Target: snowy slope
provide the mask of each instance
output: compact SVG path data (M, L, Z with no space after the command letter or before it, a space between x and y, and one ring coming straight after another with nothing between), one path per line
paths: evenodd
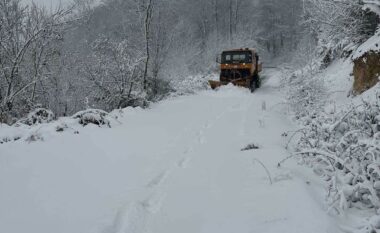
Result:
M325 69L321 70L311 78L300 75L295 77L300 81L309 79L311 86L301 86L300 90L304 90L311 94L304 99L313 103L300 110L306 113L299 118L299 128L304 130L299 139L295 139L293 145L295 146L294 151L314 151L331 154L337 158L344 160L345 167L351 167L348 163L350 155L344 154L346 150L341 147L349 136L356 134L356 132L363 132L368 125L365 117L360 119L354 120L356 116L373 114L377 118L376 104L378 104L379 98L380 83L361 94L356 96L352 95L353 75L353 63L351 59L337 59ZM323 162L318 162L318 157L306 152L304 159L306 165L320 174L320 179L325 181L326 201L329 203L331 212L335 212L342 217L338 220L343 224L346 232L361 232L365 233L378 231L380 228L379 221L379 212L376 213L378 207L356 205L354 200L350 198L356 195L350 196L346 184L354 186L356 181L348 183L344 179L345 173L338 174L341 170L335 168L333 173L319 171L323 166ZM353 160L353 171L360 166L361 172L367 169L361 167L359 160L365 159L364 152L354 151L356 141L361 145L356 148L365 148L363 141L378 143L378 138L369 139L372 135L368 133L369 137L364 136L356 137L358 140L347 141L347 147L358 159ZM292 87L288 85L290 95L290 99L303 100L297 97L298 92L291 92ZM336 127L345 123L348 127L342 131ZM355 132L351 127L356 125L360 125L359 129ZM371 162L365 161L364 167L370 167ZM339 198L334 194L335 190L339 190ZM318 92L309 91L313 88L317 88ZM351 189L365 193L362 189ZM317 79L322 85L315 85ZM295 107L298 105L295 100ZM378 124L374 121L373 125ZM310 144L302 142L311 142Z
M68 133L53 137L43 142L27 143L18 141L0 145L0 232L15 233L25 232L32 233L173 233L178 232L189 233L274 232L295 233L339 232L331 217L327 216L323 202L323 189L308 169L300 167L289 161L280 168L276 168L277 163L288 155L283 147L287 139L281 136L285 131L294 130L292 123L287 120L281 92L278 77L272 75L254 95L245 89L228 86L216 91L205 91L193 96L185 96L164 101L147 110L126 108L120 118L121 124L110 129L88 126L76 135ZM241 152L241 148L254 142L260 149ZM273 185L271 185L264 168L254 159L259 159L269 170Z

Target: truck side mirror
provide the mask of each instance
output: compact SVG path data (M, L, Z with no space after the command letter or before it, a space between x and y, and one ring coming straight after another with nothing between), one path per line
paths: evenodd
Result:
M216 56L216 63L221 64L221 55L219 54L217 55Z

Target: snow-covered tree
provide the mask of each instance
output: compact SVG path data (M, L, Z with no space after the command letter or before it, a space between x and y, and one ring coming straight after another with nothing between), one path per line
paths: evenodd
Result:
M43 98L44 94L44 84L52 75L49 68L54 64L54 59L60 56L59 51L56 46L62 38L62 30L65 25L65 18L69 11L62 9L47 14L46 10L39 8L35 5L25 6L18 0L5 0L0 2L0 107L0 121L9 121L11 117L18 117L22 114L27 112L37 104L39 98Z
M337 57L351 53L358 45L374 34L380 21L376 14L364 7L364 1L348 0L343 1L333 0L304 0L303 3L304 19L304 23L308 30L317 38L320 51L318 52L323 56L325 64L327 64Z

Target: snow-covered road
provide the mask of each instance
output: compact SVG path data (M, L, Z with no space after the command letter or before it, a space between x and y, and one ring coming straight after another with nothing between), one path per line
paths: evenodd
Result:
M67 132L42 142L28 143L11 143L0 145L0 233L6 233L216 233L306 233L339 232L324 209L322 197L323 190L308 171L290 161L281 168L276 167L278 162L289 154L283 149L287 139L281 136L284 132L295 129L284 113L285 108L276 77L271 77L253 94L245 89L228 86L216 91L205 91L195 95L166 100L146 110L128 108L123 111L122 124L106 129L89 126L82 130L78 136ZM245 151L240 150L251 142L258 145L260 149ZM259 160L268 168L273 182L272 186L265 170L255 159Z

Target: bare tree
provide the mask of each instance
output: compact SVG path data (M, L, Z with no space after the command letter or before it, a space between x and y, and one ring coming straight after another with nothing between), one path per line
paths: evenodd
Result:
M52 56L58 56L51 47L51 43L58 40L62 27L65 23L65 17L71 10L59 9L52 14L48 14L43 10L37 8L34 4L30 7L24 7L19 0L2 0L0 3L0 16L1 20L0 35L0 53L1 57L0 62L0 74L1 80L0 85L0 113L2 121L7 121L9 115L17 104L24 109L30 102L33 103L35 99L36 87L37 83L49 77L48 63ZM30 90L29 97L22 95Z
M146 2L144 1L142 9L144 13L144 27L145 51L146 55L144 67L143 78L143 84L144 90L147 90L147 81L148 71L150 59L150 43L151 37L150 39L151 30L150 28L153 16L153 5L152 0L147 0Z
M86 58L82 65L81 73L89 80L89 84L91 87L87 93L87 98L98 107L108 110L134 105L133 101L138 101L138 97L141 93L139 78L141 75L144 58L143 54L139 52L135 53L132 49L130 49L126 40L117 41L112 39L105 38L101 38L92 43L93 53Z

